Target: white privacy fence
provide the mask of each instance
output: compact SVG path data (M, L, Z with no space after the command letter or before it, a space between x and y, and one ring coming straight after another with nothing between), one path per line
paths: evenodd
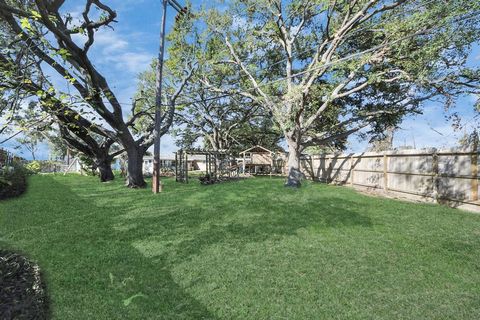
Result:
M367 153L342 155L338 154L318 155L307 157L302 160L303 171L307 176L314 180L337 183L382 190L386 192L393 192L433 199L437 201L451 201L478 205L479 184L478 167L479 152L472 152L429 149L431 150L413 150L391 151L379 153Z

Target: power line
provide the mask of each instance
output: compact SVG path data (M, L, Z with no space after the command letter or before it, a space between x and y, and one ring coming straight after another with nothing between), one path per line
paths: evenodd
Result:
M314 48L310 48L306 50L298 52L294 55L291 57L293 58L296 56L298 59L298 56L302 54L316 51L319 48L315 47ZM355 30L351 33L346 36L346 40L350 38L354 35L362 31L365 31L369 29L369 27L362 27L364 28L357 29ZM273 66L277 65L288 60L288 58L284 58L268 66L267 69L268 70ZM383 21L382 23L388 22L388 20L392 20L393 18L398 17L401 15L399 14L395 14L397 15L389 16L387 21ZM434 3L438 1L439 0L435 0L424 3L423 6L426 6L432 3ZM326 44L330 43L334 40L333 39L326 42L324 43Z
M444 134L432 127L431 123L427 122L427 125L428 123L430 129L440 135L446 139L457 133L454 131L449 132L451 133L445 134ZM480 117L480 114L475 114L471 117L469 117L469 120L461 125L461 126L465 128L468 125Z
M62 107L51 112L55 112L53 115L49 113L43 117L38 120L33 122L34 123L30 123L22 129L9 136L5 139L1 141L0 140L0 144L2 144L12 139L20 134L25 131L27 130L25 129L31 128L37 124L42 122L50 117L55 116L55 113L57 113L72 107L70 105L66 105ZM77 112L79 111L74 110Z
M384 44L379 45L363 51L349 55L313 68L299 72L295 74L270 81L265 83L261 83L256 87L246 88L243 92L255 91L259 88L267 86L275 83L294 78L307 73L324 68L326 68L352 59L383 48L397 43L429 32L447 26L447 24L444 24L411 34ZM200 99L178 102L177 105L186 105L216 100L228 97L239 95L239 91L234 93L226 93L210 98ZM463 21L469 20L476 17L476 12L470 14L471 16L466 18L462 18ZM132 106L134 104L130 102L118 102L122 105ZM276 64L281 63L287 59L282 59L284 60L277 61ZM459 18L463 15L458 15L452 18ZM162 104L162 106L167 107L171 105L167 105ZM353 32L355 33L362 30L360 29ZM457 22L455 21L450 21L449 23ZM152 109L154 107L151 107L146 110ZM434 2L435 1L431 1L426 4ZM353 35L350 33L349 37Z
M352 59L383 48L428 32L447 26L447 24L444 24L414 33L392 41L387 43L382 44L360 52L352 54L310 69L302 71L292 75L274 80L265 83L261 83L256 87L248 88L242 91L245 92L256 91L258 88L267 86L284 80L291 79L310 72L335 65ZM201 102L205 102L224 98L239 95L239 91L234 93L227 93L209 98L185 101L177 103L177 105L193 104ZM476 17L476 13L471 13L471 16L466 18L462 18L463 21L469 20ZM134 103L118 102L122 105L127 105L132 106ZM12 137L0 142L1 144L11 139ZM452 18L459 18L463 15L458 15ZM147 111L154 108L155 106L147 108ZM161 106L169 106L171 105L166 105L162 104ZM18 135L22 130L14 135ZM111 103L108 101L102 101L105 102ZM454 20L449 23L455 22ZM82 101L77 103L83 103Z
M5 139L1 141L0 140L0 144L7 142L17 136L21 133L25 131L26 131L26 129L30 128L39 123L47 119L52 115L48 114L42 118L28 125L23 129L19 130L15 133L11 135Z
M169 4L179 13L185 13L186 7L181 8L181 7L176 0L168 0ZM297 58L302 54L312 52L317 50L319 48L315 47L316 48L310 48L306 50L300 51L291 57L293 58ZM355 30L346 36L346 39L350 38L356 34L362 31L368 30L370 27L365 27ZM268 70L272 67L288 60L288 58L283 58L269 65L266 70ZM122 105L132 106L134 104L131 102L118 102ZM434 0L426 2L422 6L426 6L437 1L438 0ZM396 17L400 17L400 13L389 17L388 16L388 20L391 20ZM222 98L227 96L231 96L231 94L228 94L217 97L210 99L217 99ZM331 43L334 39L325 42L325 44ZM111 103L107 100L105 100L104 103ZM166 107L170 105L163 104L161 105ZM199 100L195 102L206 101L204 100ZM278 79L279 80L283 80L288 78ZM384 23L389 21L383 21Z
M391 45L428 32L446 26L446 24L427 29L395 40L391 42L380 45L336 60L310 69L299 72L288 77L284 77L273 80L266 83L261 83L256 87L264 87L269 85L275 83L297 77L310 72L335 65L342 62L350 60L354 58L362 56L368 53ZM183 102L179 102L178 104L191 104L215 100L237 95L239 93L227 93L214 97L203 99L191 100ZM360 32L368 29L368 26L354 31L346 36L349 38ZM267 70L276 65L286 61L288 58L279 60L268 67ZM317 50L317 48L310 48L310 49L296 53L297 58L300 54ZM118 102L123 105L133 106L133 102ZM477 17L475 13L471 13L471 17L464 18L463 21ZM245 92L255 91L258 88L254 87L243 90ZM437 1L430 1L422 5L428 5ZM163 107L168 107L169 105L162 104ZM462 16L460 14L454 17L457 18ZM333 39L325 43L327 44L333 41ZM448 23L456 22L455 20ZM110 101L102 101L108 103ZM400 16L399 14L394 16Z
M295 78L301 75L317 70L325 68L338 64L342 62L348 61L354 58L359 57L371 52L387 47L397 43L426 33L447 26L445 25L441 25L434 27L408 35L384 44L379 45L363 51L349 55L313 68L299 72L295 74L270 81L265 83L261 83L256 87L247 88L242 92L246 92L255 91L259 89L257 88L263 87L282 81L289 79ZM238 92L234 93L228 93L215 97L203 99L186 101L177 104L191 104L219 99L226 97L237 95L240 93ZM462 18L463 21L471 19L476 18L476 14L472 12L472 16L467 18ZM461 16L459 14L456 18ZM451 23L455 21L451 21Z

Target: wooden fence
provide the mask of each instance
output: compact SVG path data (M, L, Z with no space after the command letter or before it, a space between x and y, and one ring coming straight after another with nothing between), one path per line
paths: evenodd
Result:
M6 166L10 166L15 162L19 162L24 160L23 158L19 157L8 151L3 149L0 149L0 168Z
M302 160L302 167L305 174L311 179L379 190L389 193L398 193L410 198L417 198L430 199L439 202L450 202L480 206L479 199L479 177L478 173L479 157L479 152L472 152L429 149L431 150L413 150L391 151L380 153L368 153L343 155L339 154L321 155L306 157Z

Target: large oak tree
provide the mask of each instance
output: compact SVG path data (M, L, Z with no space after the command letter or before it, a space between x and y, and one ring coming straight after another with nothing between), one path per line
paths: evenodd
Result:
M288 187L301 185L300 158L303 148L314 145L324 145L337 141L363 129L373 134L395 125L407 114L421 111L422 101L440 96L452 99L473 83L478 83L478 71L469 69L465 64L471 44L479 38L480 5L477 1L377 0L295 0L286 2L281 0L234 0L227 11L211 10L205 20L212 38L216 39L218 60L212 68L230 68L243 76L243 82L220 86L209 80L210 73L205 74L204 82L217 92L243 95L268 109L284 134L288 147ZM333 109L337 116L335 121L327 121ZM312 99L313 89L318 99Z
M141 134L134 130L136 122L144 117L144 112L132 114L128 117L106 79L95 66L90 57L89 52L95 41L95 33L102 28L110 27L116 20L116 13L110 6L99 0L83 0L84 8L79 22L75 22L70 14L63 10L66 1L58 0L26 0L20 1L0 0L0 17L2 24L6 25L13 34L17 35L16 41L21 43L23 47L27 48L39 68L52 70L65 79L76 92L80 105L74 110L84 119L91 123L83 127L89 132L93 128L102 136L122 145L128 155L127 184L131 187L141 187L145 186L142 169L143 157L146 151L153 143L153 124ZM158 134L162 135L167 132L173 119L171 110L174 108L176 96L171 96L164 104L165 111L162 120L162 128ZM186 66L186 72L176 82L180 91L182 87L188 80L191 74ZM60 90L53 90L54 100L61 101ZM59 108L58 104L52 103L51 108ZM101 14L92 14L94 8Z
M18 136L20 141L33 142L39 138L47 139L51 136L46 131L55 131L71 149L77 151L90 159L100 173L100 179L103 183L114 178L111 166L113 159L120 151L110 152L111 146L115 143L114 132L96 125L76 109L83 105L72 101L73 97L56 90L42 69L29 48L21 46L15 35L7 30L0 37L0 43L6 44L0 52L0 84L2 104L8 112L2 116L8 126L14 125L18 130L2 141L10 140Z

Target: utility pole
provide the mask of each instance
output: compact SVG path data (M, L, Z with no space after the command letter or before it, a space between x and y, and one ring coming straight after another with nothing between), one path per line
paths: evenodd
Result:
M163 69L165 45L165 30L167 9L168 3L180 14L186 13L186 7L182 8L176 0L162 0L162 19L160 29L160 45L158 57L158 61L156 71L156 89L155 112L154 146L153 172L152 185L152 192L156 194L162 191L162 185L160 179L160 134L162 111L162 89Z

